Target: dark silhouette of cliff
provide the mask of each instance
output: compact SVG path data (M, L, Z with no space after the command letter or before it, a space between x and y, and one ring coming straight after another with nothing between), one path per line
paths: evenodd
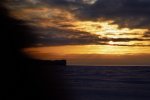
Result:
M39 62L37 63L42 64L48 66L52 66L50 65L57 66L66 66L67 65L66 60L34 60L35 63Z
M1 59L2 76L2 81L1 79L3 89L2 90L3 94L2 94L6 100L14 99L15 100L26 100L32 97L33 97L34 100L36 99L41 100L59 100L59 99L63 100L67 100L66 96L67 92L63 90L62 89L60 93L60 90L63 86L64 82L62 76L62 71L58 68L62 68L66 65L66 61L44 61L32 59L23 54L20 50L25 47L31 46L32 42L33 44L35 40L34 37L36 37L32 35L30 31L31 31L30 27L26 26L24 21L23 23L23 21L12 18L8 15L8 12L2 4L5 0L1 0L0 5L0 24L1 46L1 55L2 61Z

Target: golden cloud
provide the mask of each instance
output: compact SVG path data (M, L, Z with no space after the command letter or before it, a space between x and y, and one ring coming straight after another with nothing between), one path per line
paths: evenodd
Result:
M40 7L38 8L26 8L14 10L10 13L13 17L30 22L30 25L43 28L55 28L65 30L71 30L75 31L84 32L97 35L100 39L103 38L111 38L115 39L120 38L137 38L146 39L150 39L150 37L142 37L145 35L143 34L150 31L147 29L137 29L139 28L132 29L125 27L127 28L119 28L119 25L117 24L112 24L115 22L112 20L102 20L105 18L101 18L96 21L91 21L89 20L85 21L77 19L75 13L65 9L56 7ZM118 42L114 43L113 43L109 41L108 44L115 44ZM146 43L147 44L149 41L146 42ZM119 41L118 44L120 43ZM144 41L143 43L145 43Z

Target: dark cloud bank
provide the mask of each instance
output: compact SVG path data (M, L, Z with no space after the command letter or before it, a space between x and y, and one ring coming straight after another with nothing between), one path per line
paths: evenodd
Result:
M121 26L133 28L149 28L150 24L150 1L148 0L97 0L94 4L88 5L90 4L83 3L83 0L43 0L41 1L47 3L50 5L62 7L66 8L66 9L71 6L72 7L76 6L75 12L77 12L77 16L81 19L84 20L88 19L89 20L94 20L101 17L108 19L112 19Z
M17 7L18 5L24 7L30 7L28 6L36 7L47 4L50 7L54 6L55 7L62 8L73 13L75 13L76 17L80 20L90 20L95 21L99 19L99 18L103 18L105 20L114 20L114 23L117 23L120 27L137 28L145 28L149 29L150 27L150 1L148 0L97 0L93 3L89 3L89 1L85 2L82 0L6 0L10 5L14 5L13 4ZM144 41L143 39L135 38L130 39L128 38L120 38L116 39L106 38L99 38L95 35L93 35L89 33L79 31L67 30L63 30L55 28L51 28L44 30L42 28L35 34L42 33L40 34L39 34L38 43L48 44L53 45L57 45L62 44L60 45L69 44L107 44L103 42L110 41L119 41L123 42L134 41ZM150 37L149 32L146 32L143 37ZM49 34L44 34L44 33L48 33ZM149 39L146 40L149 41Z
M119 23L120 26L126 26L132 28L145 28L143 27L149 28L150 26L150 1L148 0L97 0L97 1L95 0L95 3L91 4L84 3L83 0L5 0L7 1L11 4L22 5L34 6L38 6L44 4L48 4L46 5L53 6L62 7L68 10L72 10L71 8L75 8L73 10L76 15L77 17L83 20L95 20L98 18L102 17L106 19L111 19L115 20L116 23Z

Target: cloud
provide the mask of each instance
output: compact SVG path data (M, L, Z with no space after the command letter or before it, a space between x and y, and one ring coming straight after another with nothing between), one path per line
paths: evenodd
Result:
M149 18L150 2L143 0L105 0L16 0L8 0L9 2L5 3L10 10L10 15L17 19L23 20L30 26L34 28L34 32L40 37L37 44L54 45L79 44L86 44L117 45L140 45L142 46L149 45L150 38L149 35L149 28L150 22ZM114 43L109 44L111 40Z
M26 2L34 4L40 3L40 0L26 0Z
M150 39L144 38L112 38L104 37L100 37L96 34L92 34L87 32L75 30L62 29L54 28L44 28L40 29L38 28L35 30L39 32L34 33L37 35L36 44L32 45L35 46L41 46L58 45L56 46L61 45L110 45L127 46L150 46L150 42L149 44Z
M65 1L72 2L77 3L75 2L79 3L91 5L96 3L98 0L67 0Z
M85 7L79 11L81 11L80 15L83 20L86 19L84 18L96 20L94 19L101 17L108 19L112 19L116 21L114 22L117 23L121 26L123 27L138 28L145 27L149 28L150 22L149 24L150 18L149 19L150 11L150 2L145 2L141 0L108 0L99 0L99 1L95 3L95 4L91 6Z
M23 8L24 7L26 6L29 7L37 7L42 5L47 6L53 7L62 8L68 11L72 11L80 20L96 20L100 18L102 18L108 20L114 20L114 24L115 23L119 24L120 27L139 28L149 28L150 26L150 17L149 19L150 13L150 2L147 0L106 0L108 1L104 0L16 0L9 0L10 5L20 6L21 4ZM33 5L36 4L36 6Z
M66 30L54 28L48 28L50 29L45 29L41 30L40 28L39 33L39 38L37 39L38 41L36 42L41 43L45 45L76 45L91 44L98 44L99 40L98 42L99 38L96 35L85 32L78 31L74 30ZM41 37L42 35L42 39ZM46 34L43 34L44 33Z

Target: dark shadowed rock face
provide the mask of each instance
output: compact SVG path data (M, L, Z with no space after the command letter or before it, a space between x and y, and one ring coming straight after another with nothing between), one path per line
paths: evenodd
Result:
M65 60L59 61L44 61L32 59L26 56L22 53L20 51L21 49L31 45L29 44L34 42L34 38L35 37L28 33L30 33L30 27L26 26L24 22L19 20L14 19L9 16L7 9L1 5L3 1L3 0L0 2L0 21L1 45L1 56L2 60L0 65L2 69L2 81L1 79L3 89L2 90L5 100L15 99L16 100L28 100L29 96L34 98L32 99L35 100L66 100L65 91L61 90L61 93L59 88L63 87L64 83L62 76L62 72L58 69L63 67L60 66L64 66L66 65L66 61Z
M55 65L66 66L66 60L35 60L38 62L44 65L44 64L47 65Z

